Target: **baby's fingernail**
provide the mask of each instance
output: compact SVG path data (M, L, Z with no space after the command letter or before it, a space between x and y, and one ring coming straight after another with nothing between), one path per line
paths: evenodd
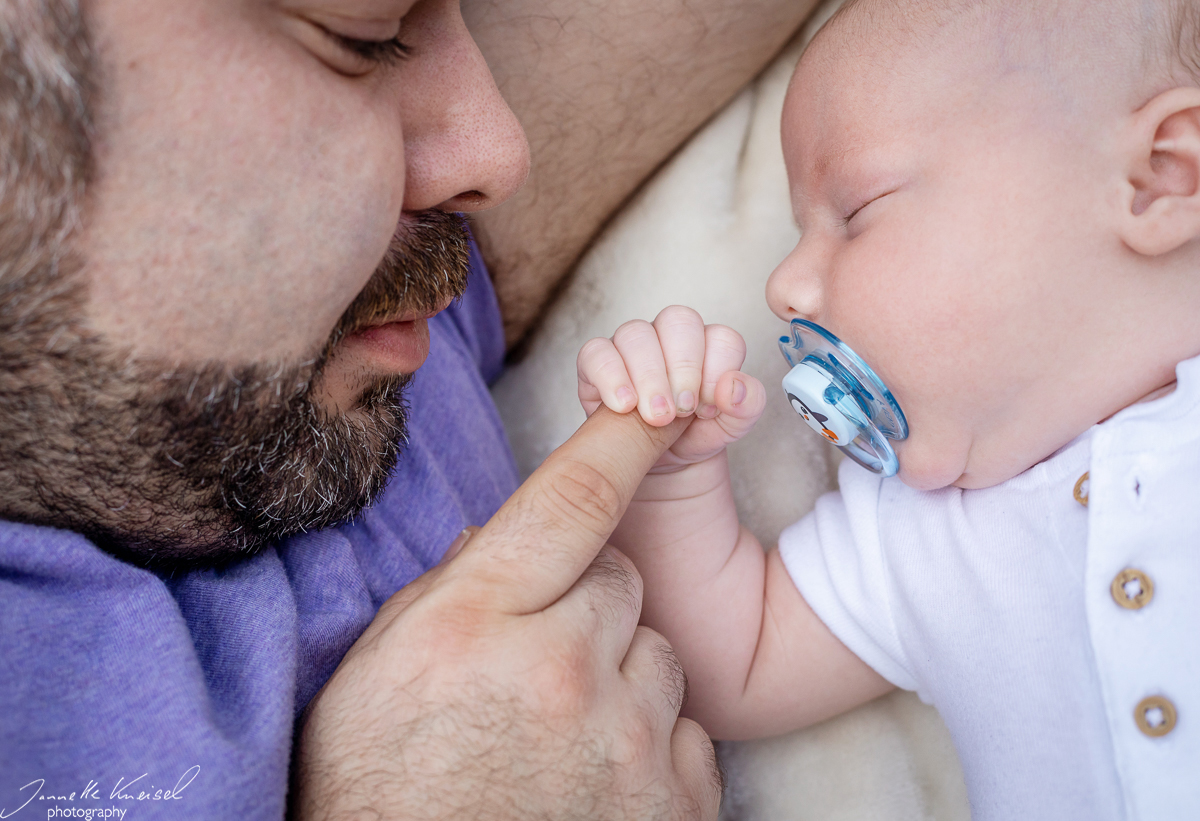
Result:
M676 401L677 413L681 415L685 415L689 414L694 410L695 402L694 392L686 391L679 394Z
M747 395L747 389L745 383L740 380L734 379L732 403L736 406L741 404L745 399Z
M619 388L616 394L617 400L621 408L626 408L636 403L636 394L628 387L624 386Z
M652 415L656 418L664 416L669 413L669 405L666 398L660 395L655 395L651 402L651 409Z
M716 417L718 414L718 410L716 406L711 404L706 404L701 407L697 414L700 418L709 419Z

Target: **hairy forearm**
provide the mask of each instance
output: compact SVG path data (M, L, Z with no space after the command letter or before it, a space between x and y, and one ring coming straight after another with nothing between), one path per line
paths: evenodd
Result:
M611 215L677 147L765 66L814 8L815 0L540 0L462 0L463 14L506 98L527 131L532 153L532 171L525 188L506 204L476 217L475 229L496 283L510 345L519 341L531 327L566 274Z

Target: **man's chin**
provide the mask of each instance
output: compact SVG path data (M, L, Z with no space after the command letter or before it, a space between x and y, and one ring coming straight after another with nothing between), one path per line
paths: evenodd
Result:
M313 393L290 404L267 424L250 426L232 453L223 437L220 469L213 471L214 465L194 462L190 474L192 490L202 493L205 485L211 488L205 503L197 510L195 535L182 539L172 552L185 566L212 565L244 558L291 536L344 523L360 515L383 491L407 440L407 412L402 392L409 380L405 375L378 378L355 396L350 410L332 415L322 412Z
M41 488L37 498L4 500L5 518L78 531L104 549L131 563L167 572L222 564L242 559L295 534L328 528L356 517L382 493L406 440L405 376L390 376L372 381L357 393L352 413L326 414L314 401L312 385L321 368L310 363L284 368L262 365L233 369L214 364L192 371L125 368L125 360L84 340L59 361L61 384L72 393L71 414L48 407L50 391L35 393L12 417L44 420L34 431L7 426L16 447L26 439L38 445L41 459L21 463L22 472L0 477L19 490Z

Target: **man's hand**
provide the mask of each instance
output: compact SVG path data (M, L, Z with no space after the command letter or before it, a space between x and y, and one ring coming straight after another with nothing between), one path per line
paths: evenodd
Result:
M721 787L712 746L698 724L678 717L687 683L666 640L638 624L642 590L640 577L626 558L605 544L644 474L686 426L687 419L654 429L636 417L600 411L542 465L485 527L469 536L458 554L389 599L309 708L298 747L295 813L301 819L716 819Z

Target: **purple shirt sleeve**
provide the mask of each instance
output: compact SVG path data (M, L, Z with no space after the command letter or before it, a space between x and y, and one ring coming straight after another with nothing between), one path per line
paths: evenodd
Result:
M496 299L478 254L473 248L471 284L462 300L430 322L431 352L410 388L410 441L381 500L354 523L297 538L230 567L166 577L117 561L77 534L0 521L0 818L73 817L149 819L281 819L285 815L288 771L295 720L385 599L434 564L463 526L484 523L515 488L518 474L486 386L501 370L505 345Z

